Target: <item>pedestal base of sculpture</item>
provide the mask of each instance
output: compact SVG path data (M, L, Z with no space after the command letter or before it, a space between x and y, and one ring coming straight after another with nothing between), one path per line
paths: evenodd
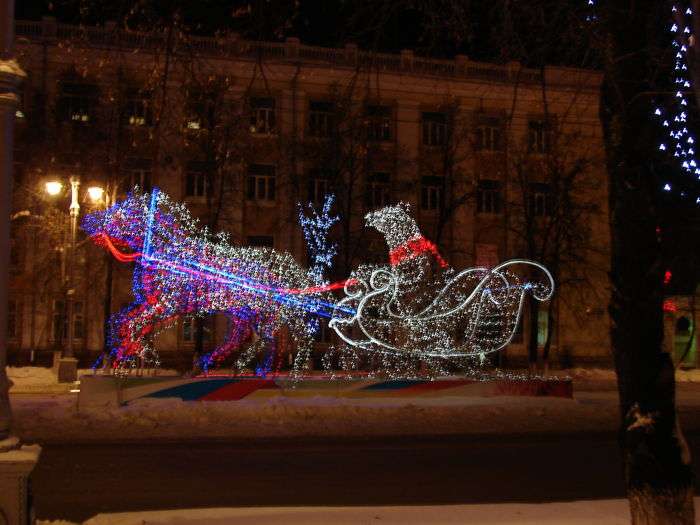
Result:
M12 437L0 442L0 525L31 525L35 522L33 505L29 481L29 477L39 458L41 448L37 445L28 445L20 446L17 438Z
M69 383L77 380L77 359L68 357L62 357L57 360L57 365L55 369L59 383Z

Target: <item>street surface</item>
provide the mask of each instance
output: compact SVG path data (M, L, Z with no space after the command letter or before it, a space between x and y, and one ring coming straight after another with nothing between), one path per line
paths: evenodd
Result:
M81 521L101 512L210 507L326 505L409 505L560 501L582 499L620 498L624 496L617 446L612 435L569 435L538 438L510 436L495 437L400 438L327 442L315 441L228 443L219 442L128 444L46 444L33 478L37 517L44 519L62 519ZM700 434L694 433L688 437L698 469L700 453Z

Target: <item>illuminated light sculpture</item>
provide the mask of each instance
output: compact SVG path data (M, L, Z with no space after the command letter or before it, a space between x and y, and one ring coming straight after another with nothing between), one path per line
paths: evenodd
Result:
M109 250L120 262L136 262L133 281L134 303L109 319L111 356L115 367L134 367L141 358L157 360L150 341L156 330L165 329L181 317L223 313L229 317L229 330L222 345L201 358L200 365L205 371L222 363L228 356L237 356L241 368L263 348L269 349L257 372L263 375L281 364L274 342L276 333L283 325L289 327L297 351L292 372L298 378L307 365L318 316L331 318L329 324L338 334L343 344L326 355L341 354L337 364L348 370L361 365L390 376L403 377L418 374L414 364L420 362L430 365L419 373L434 376L477 356L481 358L506 346L516 331L526 294L541 302L550 299L554 290L553 278L543 266L526 260L512 260L493 268L473 268L457 272L448 266L435 245L422 235L406 204L385 207L366 216L366 224L384 234L389 249L389 266L362 265L345 281L330 283L323 276L330 267L337 248L328 242L328 231L339 218L329 215L333 197L327 198L321 212L300 210L300 222L307 241L312 262L308 271L297 264L290 254L277 252L269 248L233 247L225 234L213 235L194 220L186 207L156 189L149 195L135 192L105 211L91 213L82 224L94 241ZM346 297L337 302L332 299L331 291L343 287ZM379 356L368 367L366 355Z
M136 262L133 281L134 302L109 320L109 340L114 367L134 366L139 359L147 359L154 354L150 341L155 329L165 329L182 316L204 316L223 312L229 319L229 330L222 345L201 359L201 366L206 370L243 347L245 340L260 341L273 351L268 352L261 372L266 373L280 364L279 358L275 364L274 334L283 325L288 326L297 349L294 371L302 371L306 365L311 348L312 332L303 320L309 314L327 316L338 307L323 297L330 289L342 287L344 283L326 286L315 283L290 254L277 252L269 248L231 247L225 234L212 235L204 228L200 228L185 206L174 202L165 194L155 189L150 195L137 192L106 210L90 214L83 220L83 229L122 262Z
M389 249L390 266L362 266L356 270L344 288L346 297L338 303L339 308L329 325L348 346L384 356L398 368L397 359L415 359L433 362L478 357L482 362L486 354L500 350L510 342L519 323L524 301L528 292L537 301L550 300L554 290L554 279L544 266L534 262L518 259L505 262L493 268L472 268L457 272L448 266L433 244L422 236L414 220L409 214L409 205L390 206L366 215L366 224L383 233ZM526 280L531 275L537 280Z

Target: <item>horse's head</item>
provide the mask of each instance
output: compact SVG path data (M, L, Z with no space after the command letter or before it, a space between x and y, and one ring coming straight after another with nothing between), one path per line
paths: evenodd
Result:
M107 209L93 212L85 216L80 227L97 243L104 245L108 242L120 249L127 248L135 252L140 252L143 247L147 226L150 201L150 194L144 194L137 190L129 194L126 199L118 202Z
M372 227L383 234L390 249L397 247L416 237L420 236L420 231L414 219L410 214L410 207L408 203L401 202L396 205L388 206L369 213L365 217L365 223L368 227Z

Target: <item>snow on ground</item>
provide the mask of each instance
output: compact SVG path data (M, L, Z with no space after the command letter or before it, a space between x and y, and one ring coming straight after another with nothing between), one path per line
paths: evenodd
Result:
M228 525L232 523L239 525L328 525L349 525L379 523L386 525L454 525L467 523L473 525L586 525L593 523L600 525L627 525L630 520L627 500L595 500L537 504L526 504L415 506L392 507L388 506L366 507L273 507L251 508L221 508L141 512L98 515L86 521L83 525ZM62 521L39 521L37 525L72 525ZM696 508L700 503L700 498L695 498Z
M67 392L73 388L73 384L69 383L59 384L55 373L52 368L42 367L10 367L6 368L8 376L13 383L10 393L58 393ZM166 376L179 375L177 371L165 369L146 369L142 371L143 375L151 375ZM91 369L78 369L78 376L90 375L95 372Z

